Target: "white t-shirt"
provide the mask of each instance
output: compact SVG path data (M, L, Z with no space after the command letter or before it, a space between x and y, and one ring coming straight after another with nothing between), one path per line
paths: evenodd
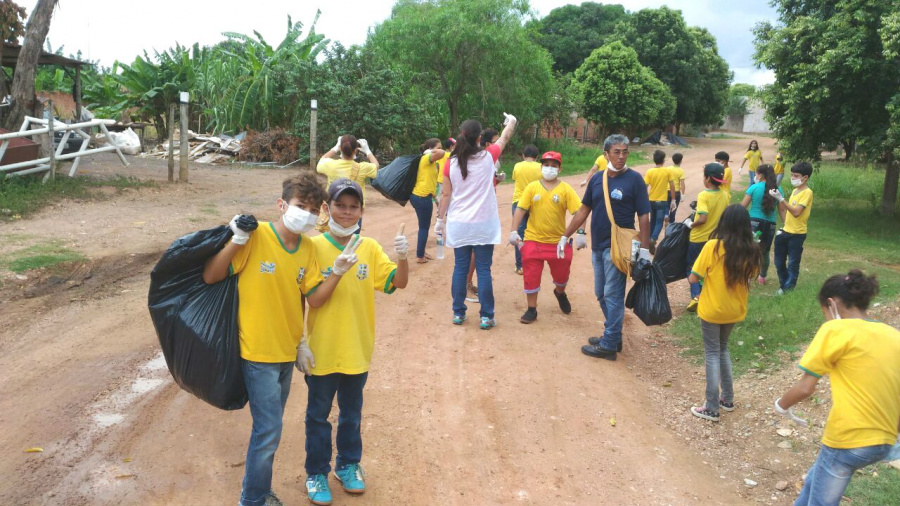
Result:
M446 219L446 245L453 248L468 246L493 244L498 246L501 242L501 226L496 195L494 187L495 159L490 151L484 150L469 158L467 165L468 175L463 179L456 156L448 159L448 171L452 187L452 196Z

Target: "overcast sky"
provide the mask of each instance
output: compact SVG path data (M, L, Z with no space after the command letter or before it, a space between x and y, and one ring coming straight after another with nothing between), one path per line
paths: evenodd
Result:
M288 14L309 26L318 7L322 12L316 31L347 46L364 43L369 28L389 16L394 0L304 0L300 2L285 0L222 0L215 2L179 0L156 0L152 2L139 2L132 0L61 0L54 16L48 38L55 49L63 44L65 55L81 50L85 58L99 61L107 67L117 60L129 63L145 50L165 50L176 43L210 45L222 40L222 32L230 31L251 34L253 30L258 30L270 44L277 45L284 37ZM776 15L768 0L744 0L740 2L723 2L719 0L670 0L663 2L671 8L681 10L688 24L707 28L717 39L720 53L735 73L735 81L759 85L775 81L770 71L756 69L753 64L752 28L758 21L775 19ZM558 0L532 0L531 5L540 17L555 8L573 2ZM624 0L619 2L630 11L663 5L659 0ZM16 0L30 11L34 4L29 0Z

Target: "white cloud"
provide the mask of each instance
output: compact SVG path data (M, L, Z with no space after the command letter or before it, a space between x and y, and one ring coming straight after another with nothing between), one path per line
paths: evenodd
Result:
M754 67L740 67L736 68L732 68L734 75L733 83L744 83L759 86L774 83L775 79L774 71L766 69L758 69Z

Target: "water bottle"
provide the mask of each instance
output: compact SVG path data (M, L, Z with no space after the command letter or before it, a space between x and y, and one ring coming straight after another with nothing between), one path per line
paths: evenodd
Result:
M442 234L436 234L436 259L444 259L444 242Z
M760 243L761 241L762 230L758 230L753 233L753 239L756 243Z

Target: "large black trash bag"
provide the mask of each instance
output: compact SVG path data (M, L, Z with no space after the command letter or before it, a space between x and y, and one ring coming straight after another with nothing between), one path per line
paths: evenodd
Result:
M249 400L242 374L237 321L238 303L237 276L231 276L215 284L207 285L202 278L205 261L227 244L233 234L229 226L221 226L213 229L200 231L179 238L169 247L152 271L148 300L149 309L170 373L180 387L217 408L228 410L242 409Z
M378 170L377 177L371 182L372 186L387 198L396 202L403 206L406 205L415 186L418 172L418 163L423 155L408 155L398 157L387 166Z
M625 302L626 307L633 310L634 314L647 326L661 325L671 320L672 314L667 294L667 289L660 266L652 263L647 277L635 283L627 295Z
M665 238L657 246L653 264L659 266L666 283L669 283L686 278L688 266L687 261L687 253L690 236L690 230L684 223L674 223L667 226Z

